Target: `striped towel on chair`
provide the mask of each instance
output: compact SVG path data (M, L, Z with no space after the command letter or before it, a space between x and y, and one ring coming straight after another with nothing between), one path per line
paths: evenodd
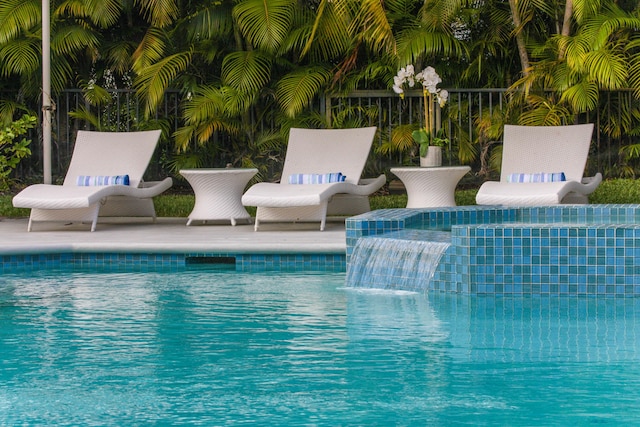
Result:
M344 182L346 178L342 173L338 172L339 173L315 174L296 174L288 176L288 184L320 184L338 182Z

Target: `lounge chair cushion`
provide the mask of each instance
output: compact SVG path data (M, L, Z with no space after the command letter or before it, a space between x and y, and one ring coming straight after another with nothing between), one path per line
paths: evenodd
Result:
M294 174L289 176L288 183L291 184L319 184L339 182L344 182L346 178L342 173L338 172L337 173L315 174Z
M556 173L515 173L509 174L507 178L507 182L514 183L534 183L557 182L566 181L566 177L563 171Z
M129 175L121 175L105 176L101 175L95 176L83 175L79 175L76 180L76 185L81 186L96 186L119 185L124 185L128 186L130 183Z

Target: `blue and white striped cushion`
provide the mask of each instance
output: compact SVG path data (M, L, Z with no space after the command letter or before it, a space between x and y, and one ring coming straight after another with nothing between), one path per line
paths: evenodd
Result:
M338 173L316 174L293 174L288 177L288 184L319 184L339 182L345 182L346 176L339 172Z
M566 181L566 178L564 172L560 172L558 173L512 173L507 176L507 182L516 183L536 183L553 182L557 182Z
M84 176L82 175L77 177L76 185L81 186L96 186L119 185L130 185L129 175L103 176Z

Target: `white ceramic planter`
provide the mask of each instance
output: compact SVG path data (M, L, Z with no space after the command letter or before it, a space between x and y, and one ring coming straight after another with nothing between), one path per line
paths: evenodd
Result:
M436 146L429 146L425 157L420 157L420 167L438 167L442 165L442 147Z

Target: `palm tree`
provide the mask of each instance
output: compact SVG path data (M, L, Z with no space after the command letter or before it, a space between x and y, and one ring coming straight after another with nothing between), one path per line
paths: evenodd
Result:
M593 112L599 108L600 96L603 91L632 88L637 98L640 94L640 58L637 54L637 47L640 40L637 30L640 25L640 18L622 10L615 3L602 0L597 8L586 8L587 2L576 3L573 13L573 19L577 25L570 31L564 26L561 32L551 36L532 50L532 62L530 71L512 86L513 91L522 95L518 104L513 104L524 109L518 121L523 124L556 125L568 122L573 122L576 115ZM626 131L631 129L618 129L617 132Z
M120 2L115 0L68 3L60 1L53 1L51 17L52 91L59 92L66 87L74 86L77 79L87 77L92 64L100 58L101 31L114 25L117 21L120 11ZM21 91L27 96L38 96L40 90L41 32L41 3L36 0L5 0L0 5L0 74L3 78L19 79Z

